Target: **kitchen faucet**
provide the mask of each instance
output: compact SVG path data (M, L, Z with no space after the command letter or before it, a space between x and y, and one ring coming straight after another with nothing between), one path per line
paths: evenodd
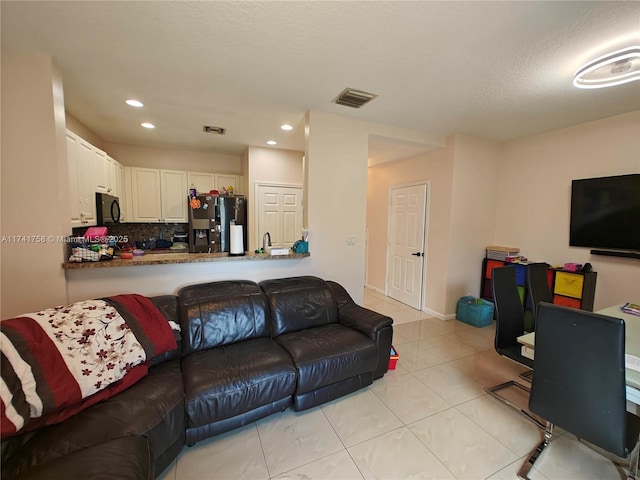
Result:
M269 232L265 232L263 236L263 240L262 249L265 250L267 245L270 247L271 246L272 246L270 234ZM267 242L267 237L268 239L268 245Z

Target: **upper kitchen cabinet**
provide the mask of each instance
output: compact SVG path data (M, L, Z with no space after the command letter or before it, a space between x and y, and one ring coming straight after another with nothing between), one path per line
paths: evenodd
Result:
M94 157L93 164L95 175L95 191L101 193L106 193L111 194L109 186L109 165L108 158L105 152L94 147L93 152Z
M192 185L196 190L198 194L208 194L212 190L216 189L215 174L209 173L188 172L188 177L187 182L190 189Z
M95 203L96 173L96 160L95 147L67 129L66 136L67 158L68 163L70 211L70 224L72 228L96 225L96 207Z
M128 202L129 204L129 198L130 194L127 193L125 186L125 167L118 162L115 162L114 168L115 178L115 183L114 196L117 196L119 199L121 214L120 221L124 223L125 222L129 221L129 217L127 207Z
M219 174L215 174L215 189L222 192L223 187L228 190L230 186L233 187L233 194L242 194L241 189L242 181L241 183L242 176L237 175Z
M70 214L71 228L96 225L96 215L95 192L104 193L114 196L124 196L123 167L114 159L70 130L66 130L66 143L69 180Z
M105 160L106 174L106 193L118 197L120 196L120 192L118 188L118 182L117 178L118 170L119 163L114 159L107 155L106 156Z
M132 167L124 169L130 174L131 190L130 205L126 208L130 208L131 214L130 222L161 222L160 174L159 169Z
M217 190L221 193L223 188L228 189L232 186L234 194L241 194L242 176L236 175L193 172L188 172L188 186L194 185L198 194L206 194L213 190Z
M117 173L119 163L114 159L99 149L94 149L95 161L96 183L96 192L108 194L114 196L119 196L120 194L117 190Z
M68 167L69 183L70 219L72 227L81 226L82 222L81 215L82 210L81 201L80 184L81 186L80 172L78 156L78 146L79 142L76 136L67 131L66 138L67 161Z
M182 171L164 170L160 170L161 186L162 216L162 222L179 223L184 223L188 222L187 201L188 196L187 179L187 172Z
M161 170L149 168L131 167L125 169L129 178L127 182L130 187L130 195L127 199L130 203L125 211L131 211L131 217L128 221L136 222L159 223L167 222L176 223L184 223L188 222L187 213L187 173L182 171Z

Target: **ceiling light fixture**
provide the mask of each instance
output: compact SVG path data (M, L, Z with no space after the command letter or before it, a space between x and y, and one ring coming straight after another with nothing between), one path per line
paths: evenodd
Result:
M133 99L127 99L125 103L130 106L139 108L144 106L143 103L137 100Z
M292 126L288 124L284 124L279 127L283 130L288 131L293 130L293 126Z
M640 46L632 46L606 54L588 63L579 69L574 76L573 85L578 88L589 89L601 88L613 86L631 82L635 80L640 80Z
M141 123L142 128L153 129L155 128L155 125L151 123L145 122Z
M266 142L268 145L277 145L277 142L273 140L270 140Z

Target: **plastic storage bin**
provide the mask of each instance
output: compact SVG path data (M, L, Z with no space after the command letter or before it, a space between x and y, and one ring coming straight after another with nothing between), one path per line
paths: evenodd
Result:
M390 352L389 367L388 365L389 370L395 370L397 362L399 358L399 355L397 351L392 345Z
M482 327L490 325L492 323L494 314L494 307L493 303L483 299L479 299L472 296L466 296L460 298L457 303L456 318L461 321L477 327Z

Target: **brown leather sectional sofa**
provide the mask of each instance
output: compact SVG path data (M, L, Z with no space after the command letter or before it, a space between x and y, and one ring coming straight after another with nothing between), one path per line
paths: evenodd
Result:
M201 440L242 426L290 407L298 411L308 409L367 386L387 372L392 336L392 319L356 305L340 284L313 277L265 280L259 284L249 281L222 281L184 287L177 294L151 298L168 320L178 321L182 329L177 349L152 360L148 375L130 388L59 423L7 439L2 442L2 478L95 478L150 479L161 473L179 454L184 445L192 445Z

